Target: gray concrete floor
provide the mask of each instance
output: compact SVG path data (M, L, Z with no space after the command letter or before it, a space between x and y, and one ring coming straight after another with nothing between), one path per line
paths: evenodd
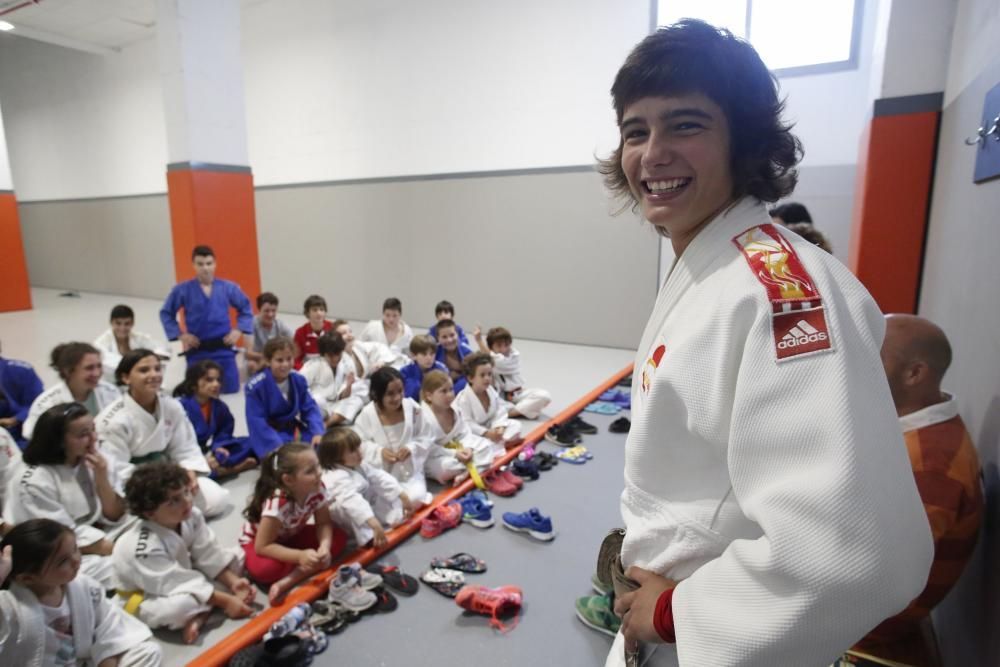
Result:
M315 665L454 665L472 663L483 665L602 665L611 639L585 627L575 618L573 603L577 596L590 594L589 582L598 546L607 530L619 525L618 498L622 489L623 436L605 432L612 418L584 414L585 419L601 427L601 434L585 438L595 460L580 466L562 463L511 499L495 498L496 527L484 531L465 525L429 541L416 535L384 558L417 577L433 556L468 551L489 562L487 574L469 576L469 582L490 585L515 584L524 588L525 602L519 626L505 636L489 627L488 618L466 614L450 600L425 587L414 598L400 598L399 610L387 615L365 618L332 639L329 649L315 661ZM3 356L31 362L48 387L57 377L48 366L49 351L58 343L73 340L91 341L106 329L111 306L125 302L136 311L136 330L163 337L157 314L160 301L84 292L76 298L60 297L61 290L32 289L34 310L0 314L0 340ZM522 354L527 383L550 390L554 398L545 416L553 416L633 360L633 351L519 340L514 341ZM216 614L195 646L184 646L177 633L156 632L164 647L165 667L184 665L240 625ZM535 506L552 516L558 535L552 543L539 543L498 525L502 511L522 511ZM226 482L239 509L211 523L222 544L236 544L242 521L238 513L256 477L252 471ZM169 391L183 378L184 362L176 361L166 365L164 387ZM237 421L237 433L245 432L242 394L225 397ZM300 314L282 313L281 317L295 329L303 320ZM545 443L543 450L554 451L559 448ZM525 433L535 425L528 421ZM476 323L462 322L469 329Z

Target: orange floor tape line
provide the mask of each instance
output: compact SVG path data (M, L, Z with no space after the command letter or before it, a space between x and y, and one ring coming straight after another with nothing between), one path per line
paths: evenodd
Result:
M435 497L432 503L414 514L410 520L387 533L388 544L380 549L359 549L339 559L328 569L300 585L288 594L283 604L267 609L237 629L190 662L186 667L224 667L238 651L257 642L279 618L298 603L310 603L326 595L329 583L342 563L357 562L366 566L394 548L419 531L421 520L436 507L461 497L473 489L473 483L471 479L460 485L442 492ZM523 447L542 440L547 430L555 425L561 424L578 414L604 392L632 373L633 365L629 364L548 421L541 424L526 436L521 444L509 450L494 467L505 465L516 457Z

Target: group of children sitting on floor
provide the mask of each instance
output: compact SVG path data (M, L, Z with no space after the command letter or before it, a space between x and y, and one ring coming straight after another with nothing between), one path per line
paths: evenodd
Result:
M112 328L93 345L77 342L56 346L51 359L61 381L46 390L26 363L2 359L4 409L14 417L0 423L0 496L2 503L0 578L11 591L0 593L0 656L29 656L32 642L44 647L46 664L72 664L85 657L102 666L159 664L159 647L150 643L149 627L181 630L185 641L194 642L213 607L236 619L251 615L256 592L250 580L269 587L269 602L276 605L295 584L329 565L351 536L358 545L385 546L386 531L432 500L426 478L442 484L462 482L473 469L484 470L520 439L521 425L511 417L536 418L551 399L546 391L524 388L511 333L502 327L472 333L480 351L473 351L448 302L439 303L431 335L415 335L402 319L399 300L387 299L381 320L371 321L357 340L346 320L327 321L325 300L311 295L305 302L306 323L293 333L276 318L277 298L267 292L259 297L254 339L245 356L252 375L244 388L248 435L235 437L233 414L220 398L221 368L211 359L192 364L171 397L161 391L167 349L131 330L135 315L124 305L112 310ZM231 508L230 493L215 480L259 466L259 477L242 513L245 520L237 548L223 548L206 522ZM108 359L116 359L112 385L105 378ZM109 603L102 591L117 589L119 605Z

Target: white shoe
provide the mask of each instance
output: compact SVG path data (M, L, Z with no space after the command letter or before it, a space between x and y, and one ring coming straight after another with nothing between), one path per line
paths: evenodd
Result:
M332 603L352 611L360 612L368 609L377 603L377 596L373 593L364 589L352 578L344 582L339 575L330 583L328 600Z

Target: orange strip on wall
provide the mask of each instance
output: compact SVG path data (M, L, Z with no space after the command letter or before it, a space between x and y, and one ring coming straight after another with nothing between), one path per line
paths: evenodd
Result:
M0 238L3 244L2 260L0 260L0 285L4 285L0 292L0 312L5 312L32 309L32 304L29 278L15 195L11 193L0 193Z
M866 133L859 163L859 187L854 214L849 266L871 293L883 312L915 313L922 265L923 250L936 147L939 111L874 117Z
M331 568L315 576L289 593L285 601L280 606L268 608L190 662L187 667L223 667L238 651L257 642L281 616L297 604L304 602L308 603L326 595L329 583L341 564L355 562L367 565L393 549L419 531L421 520L436 507L461 497L473 489L473 481L467 480L462 484L439 493L431 504L415 513L410 520L388 532L388 545L381 549L360 549L339 559ZM601 395L605 391L633 372L633 365L629 364L562 411L553 419L541 424L525 437L521 445L508 451L494 467L505 465L515 458L524 446L541 441L549 427L566 422Z

